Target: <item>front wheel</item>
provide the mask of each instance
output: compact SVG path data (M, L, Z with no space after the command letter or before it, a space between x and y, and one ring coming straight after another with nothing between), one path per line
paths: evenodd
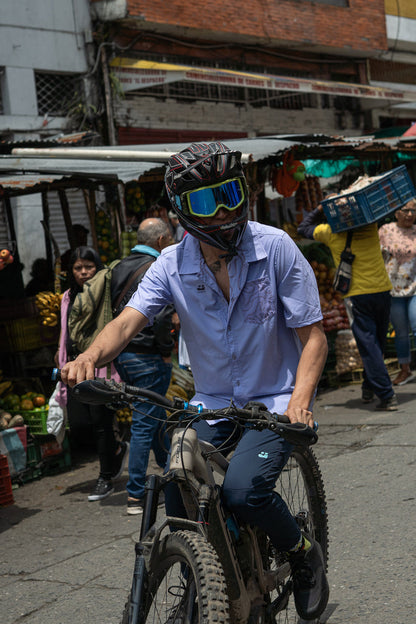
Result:
M225 580L221 565L213 548L201 535L188 531L177 531L166 536L160 543L152 556L148 572L148 584L146 593L143 618L141 622L131 622L129 618L130 608L130 598L127 604L122 623L129 624L229 624L228 598Z

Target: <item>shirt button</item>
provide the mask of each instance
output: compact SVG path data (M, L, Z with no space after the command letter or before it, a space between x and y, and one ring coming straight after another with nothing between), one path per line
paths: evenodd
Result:
M236 381L236 386L239 386L240 385L240 381Z

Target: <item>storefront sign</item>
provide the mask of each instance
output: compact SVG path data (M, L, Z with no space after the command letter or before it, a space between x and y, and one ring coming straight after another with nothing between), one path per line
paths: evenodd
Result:
M244 72L167 64L126 58L115 58L110 63L112 71L118 79L122 88L125 92L132 91L179 81L199 82L236 87L282 91L328 94L338 96L356 97L400 101L398 102L416 101L416 92L399 90L373 86L338 82L303 79L261 74L253 74Z

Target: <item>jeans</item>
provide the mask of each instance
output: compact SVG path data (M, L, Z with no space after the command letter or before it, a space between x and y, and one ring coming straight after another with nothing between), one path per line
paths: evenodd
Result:
M287 551L294 547L300 540L301 534L298 526L282 498L274 490L277 479L288 460L293 447L276 433L266 430L262 431L246 430L242 436L236 435L234 423L223 420L212 427L202 420L194 425L200 439L206 440L218 448L225 442L227 451L235 449L226 474L222 490L223 501L226 507L245 523L256 525L266 532L273 544L278 550ZM177 486L171 482L165 489L167 516L185 517L185 513Z
M391 297L388 291L377 293L351 296L353 321L351 327L363 364L364 371L362 389L372 390L382 401L394 395L392 384L384 362L384 352L388 327L390 320L390 313Z
M395 346L399 364L410 364L411 358L409 328L416 338L416 296L409 297L392 297L390 318L395 332Z
M143 498L145 483L150 451L153 450L156 461L160 467L165 468L170 442L164 428L166 413L164 409L142 402L134 402L133 407L129 460L129 479L127 485L127 492L130 497L138 499ZM123 352L115 359L115 366L122 380L131 385L142 387L165 395L170 383L172 368L171 363L166 363L160 355L148 354L127 353Z

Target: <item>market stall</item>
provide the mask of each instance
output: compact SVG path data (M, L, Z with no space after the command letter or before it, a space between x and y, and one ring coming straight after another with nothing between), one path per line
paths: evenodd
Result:
M168 204L164 193L164 165L170 155L184 148L185 143L162 146L92 147L15 149L13 154L0 156L0 202L3 218L6 224L4 246L14 258L0 273L0 365L7 381L30 379L35 375L42 385L40 389L26 386L25 392L41 391L46 397L50 392L49 376L59 336L59 300L55 296L63 289L59 262L62 250L58 242L59 228L63 226L68 246L73 248L72 229L75 214L73 192L81 197L92 245L98 250L104 263L128 254L135 241L137 227L144 217L157 216L167 219ZM409 138L376 141L371 138L347 138L318 135L295 135L226 141L230 148L241 150L250 193L250 218L282 228L294 239L311 264L317 279L330 350L325 375L337 374L335 346L337 336L348 338L349 322L342 298L333 290L334 265L331 255L323 245L301 240L297 232L297 226L308 212L314 209L326 193L344 188L363 173L378 174L405 163L410 176L416 178L416 140ZM40 196L42 232L46 257L55 273L55 284L52 292L42 297L24 297L20 264L27 250L25 241L17 236L15 222L19 209L14 203L16 199L34 195Z

